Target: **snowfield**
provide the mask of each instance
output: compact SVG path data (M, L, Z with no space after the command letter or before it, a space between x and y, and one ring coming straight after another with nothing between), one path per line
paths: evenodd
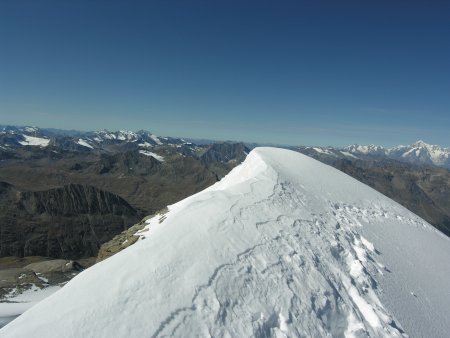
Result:
M82 139L79 139L77 143L82 146L93 149L93 146L92 146L86 141Z
M164 157L149 151L143 150L139 150L139 153L146 156L150 156L161 162L164 162Z
M448 337L450 322L447 317L450 312L450 240L417 216L386 197L339 171L296 152L272 148L256 148L248 156L245 162L212 187L171 206L166 214L153 217L139 234L141 240L118 254L82 272L61 289L32 308L0 330L0 337L330 337Z
M152 134L150 137L151 137L151 138L156 144L161 145L163 144L159 139L157 136Z
M19 141L20 144L26 146L37 146L44 147L48 146L48 145L50 141L49 139L37 137L30 136L23 134L25 135L22 135L24 139L23 141Z

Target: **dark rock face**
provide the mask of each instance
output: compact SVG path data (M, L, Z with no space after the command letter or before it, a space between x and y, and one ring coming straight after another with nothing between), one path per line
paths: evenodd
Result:
M157 172L161 164L161 163L151 156L147 156L140 154L136 151L125 151L127 152L112 154L102 154L97 164L95 165L94 170L96 174L114 174L119 172L122 173L138 175L148 175Z
M225 176L233 167L244 161L247 155L251 151L242 143L214 143L206 149L206 151L200 156L200 160L203 165L216 175L216 179L219 180Z
M177 153L184 147L170 147L162 146L157 151L151 150L164 157L165 161L161 162L151 156L147 156L135 151L119 153L91 154L65 152L62 158L55 159L46 157L36 159L20 158L0 162L0 181L9 182L22 191L42 191L71 184L79 184L93 186L101 190L107 191L122 197L135 209L144 215L150 214L199 191L217 182L217 173L207 167L194 155L188 156ZM223 172L225 173L238 163L224 165ZM136 222L131 222L128 227Z
M60 150L69 151L86 152L86 153L90 151L90 148L86 147L83 146L75 142L74 143L74 139L70 137L65 136L63 137L58 137L52 138L49 144L50 147L53 148Z
M76 184L70 184L59 188L45 191L31 192L24 192L20 194L19 208L31 214L47 214L50 216L77 216L81 214L100 215L112 214L113 215L131 215L135 214L130 205L118 196L95 188L95 187Z
M23 192L4 182L0 186L0 256L41 256L67 258L74 258L95 256L101 244L109 240L132 224L139 220L140 216L127 202L118 196L91 186L72 184L50 190L33 192L27 191Z
M247 153L249 153L249 149L245 147L244 143L213 143L200 158L203 164L207 165L218 162L226 163L230 161L235 161L239 163L245 159Z

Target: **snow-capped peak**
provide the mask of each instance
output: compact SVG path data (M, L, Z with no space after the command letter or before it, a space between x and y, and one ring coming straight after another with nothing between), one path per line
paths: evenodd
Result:
M432 164L445 167L450 168L450 148L444 148L437 145L433 145L426 143L421 140L419 140L414 143L408 146L400 146L389 149L388 154L391 157L397 159L401 159L418 164L423 163L428 164Z
M26 126L28 127L24 127L23 130L26 132L31 133L35 133L39 131L39 128L32 126L33 127Z
M113 140L117 138L115 134L105 129L104 129L94 132L99 138L100 141L107 140Z
M295 337L299 336L320 337L403 337L409 334L413 336L444 337L450 330L450 325L446 317L450 310L450 241L420 218L381 194L337 170L296 152L271 148L255 148L245 161L217 184L171 206L165 215L159 215L147 221L147 227L138 234L140 240L129 248L81 273L55 294L33 307L1 330L2 337L112 337L163 337L212 337Z
M138 135L135 133L131 131L125 130L120 130L117 134L117 138L118 140L135 141L138 139Z
M425 147L427 148L431 146L431 145L428 144L421 140L416 141L415 143L411 144L411 147Z
M421 148L423 148L430 152L449 152L450 150L450 148L448 148L440 147L439 145L435 145L429 144L421 140L419 140L417 141L408 147Z

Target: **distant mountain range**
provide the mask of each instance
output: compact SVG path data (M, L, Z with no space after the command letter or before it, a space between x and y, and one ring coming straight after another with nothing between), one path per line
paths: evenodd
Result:
M431 145L420 140L410 145L401 145L390 148L385 148L380 146L370 145L366 146L358 145L354 145L344 148L343 150L355 156L382 156L401 161L416 164L430 164L443 167L450 169L450 148L446 148L435 145Z
M51 147L58 147L64 150L74 150L83 152L96 151L140 150L145 156L153 156L160 161L164 159L148 150L160 146L168 146L174 148L180 148L180 153L190 152L198 150L198 145L202 146L214 143L214 141L202 141L196 142L192 140L188 141L182 138L166 137L159 137L145 130L135 132L124 130L111 132L105 129L91 132L71 131L32 127L0 126L0 149L5 151L22 146L34 146L42 148ZM410 145L401 145L389 148L377 145L364 145L354 144L343 148L335 147L311 147L299 146L303 150L310 149L310 151L344 158L354 158L363 159L386 158L418 165L434 165L450 169L450 149L436 145L432 145L420 140ZM253 144L250 148L257 146Z
M410 145L401 145L390 148L386 148L376 145L360 145L356 144L342 148L336 147L306 147L308 146L292 147L295 149L300 149L305 153L313 154L315 153L338 158L359 159L364 160L383 159L390 159L417 165L434 165L450 169L450 148L446 148L436 145L431 145L420 140Z
M187 148L180 152L195 148L192 143L180 138L163 137L159 137L147 131L142 130L137 132L122 130L113 132L106 130L87 132L75 131L67 132L51 129L44 129L32 127L0 126L0 148L5 151L25 146L33 146L43 148L57 148L64 150L83 152L98 151L115 152L121 150L141 150L143 155L155 157L158 161L163 159L147 150L157 146L166 146L178 148Z

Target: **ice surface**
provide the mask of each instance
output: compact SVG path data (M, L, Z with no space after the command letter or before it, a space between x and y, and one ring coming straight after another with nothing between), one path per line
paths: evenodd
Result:
M82 272L59 291L30 309L0 331L1 337L332 337L402 337L408 334L414 337L447 337L450 327L447 316L450 311L450 240L424 221L388 198L337 170L296 152L272 148L255 148L246 160L215 185L169 207L168 213L151 218L140 235L143 239L114 256Z

